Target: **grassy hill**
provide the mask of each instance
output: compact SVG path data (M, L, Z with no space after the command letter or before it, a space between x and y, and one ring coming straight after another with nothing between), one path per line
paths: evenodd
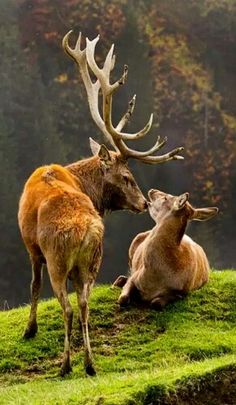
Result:
M81 335L76 317L77 310L75 295L71 294L71 301L75 310L75 317L72 344L72 360L73 372L64 379L58 376L64 337L62 314L58 302L54 299L44 301L39 305L38 318L39 330L37 336L28 342L21 337L29 315L29 306L0 313L0 404L81 404L86 405L163 404L235 404L236 392L236 271L214 272L209 284L200 290L193 293L185 300L168 306L163 312L156 312L147 308L132 308L120 310L115 302L121 290L113 290L108 286L99 286L94 288L90 302L90 334L97 372L97 377L85 377L83 367L83 355Z

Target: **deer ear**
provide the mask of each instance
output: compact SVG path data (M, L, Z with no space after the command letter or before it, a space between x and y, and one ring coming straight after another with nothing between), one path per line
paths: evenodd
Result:
M216 215L218 212L219 211L217 207L206 207L208 208L203 208L195 209L192 218L193 220L204 221L209 219Z
M100 148L98 152L98 156L99 156L101 161L105 164L108 165L112 162L112 158L110 153L106 146L102 144L100 147Z
M189 193L187 192L177 197L174 202L173 206L173 210L176 211L177 211L183 208L189 198Z
M92 153L94 156L97 155L100 149L100 144L98 143L90 137L89 138L90 148Z
M100 145L100 144L95 141L91 138L89 138L91 151L92 151L93 155L98 155L103 165L108 167L110 166L112 162L112 158L110 153L106 146L103 144Z

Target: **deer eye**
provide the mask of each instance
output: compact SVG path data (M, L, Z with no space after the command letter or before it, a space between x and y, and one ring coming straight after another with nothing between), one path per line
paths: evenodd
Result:
M129 177L125 175L124 177L123 175L123 178L125 182L125 183L128 187L129 181Z
M126 175L124 175L123 178L127 186L130 184L130 180L128 176Z

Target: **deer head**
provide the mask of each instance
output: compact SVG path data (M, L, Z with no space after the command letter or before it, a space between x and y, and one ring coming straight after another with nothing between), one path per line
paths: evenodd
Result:
M148 193L149 198L148 207L150 215L154 220L157 223L167 217L179 217L183 218L187 221L194 220L204 221L210 219L218 213L218 207L194 208L188 201L189 197L189 193L187 192L178 196L174 196L155 189L151 189Z
M100 145L92 139L90 137L90 145L92 153L100 159L100 169L102 174L101 179L102 179L100 192L102 196L101 200L103 204L104 211L109 210L113 211L122 209L126 209L135 212L142 212L147 209L147 202L138 186L125 161L115 152L108 150L105 145Z

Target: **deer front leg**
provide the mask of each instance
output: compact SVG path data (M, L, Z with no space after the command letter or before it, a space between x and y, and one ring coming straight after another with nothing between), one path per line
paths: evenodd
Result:
M129 305L131 298L132 294L136 289L136 287L134 283L134 278L132 275L127 281L123 288L118 300L118 304L121 306L125 306Z

